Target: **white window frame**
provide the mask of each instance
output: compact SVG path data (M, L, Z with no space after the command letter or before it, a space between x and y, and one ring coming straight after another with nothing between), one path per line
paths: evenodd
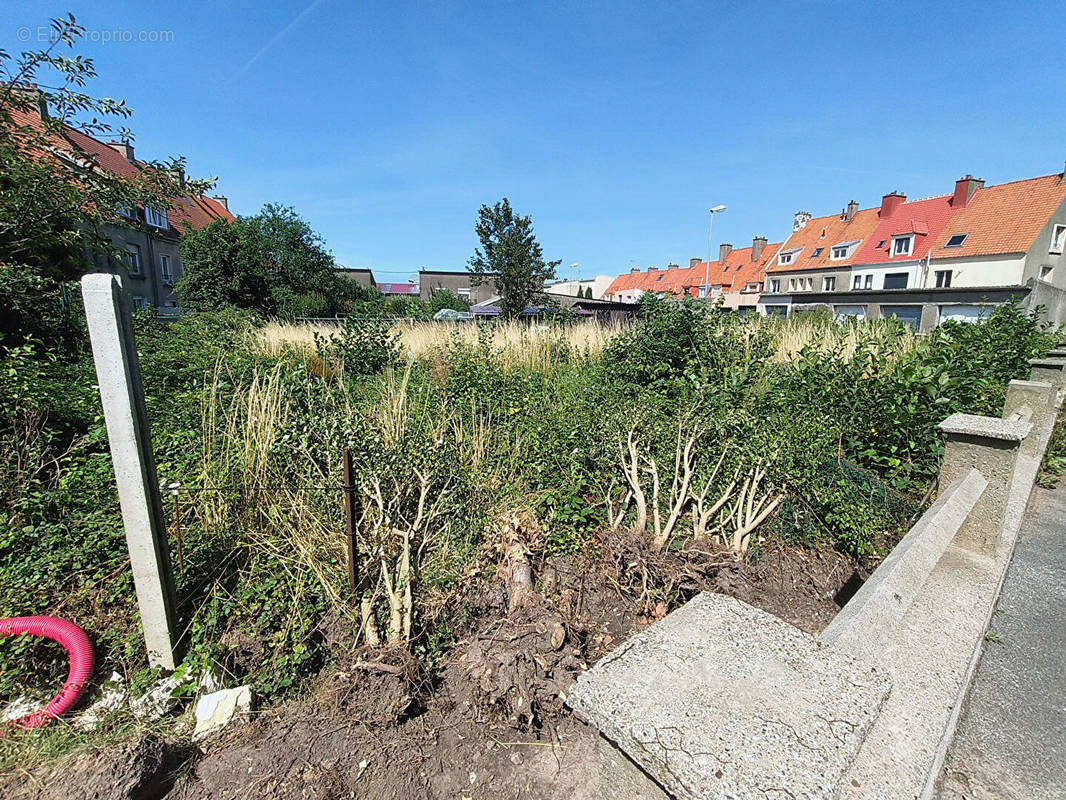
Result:
M760 284L757 282L751 282L746 284L744 291L750 293L755 293L759 291Z
M456 292L457 296L461 298L469 300L471 297L471 288L458 288Z
M951 288L951 283L953 275L953 270L950 269L934 270L935 288Z
M835 291L836 280L836 276L823 276L823 292L830 292Z
M864 275L864 284L863 288L866 290L871 290L873 287L873 273Z
M143 265L140 246L136 244L127 244L125 250L124 259L127 269L128 274L132 276L139 276L143 275Z
M787 265L791 263L793 259L794 254L790 252L786 253L781 253L779 256L779 264L783 265Z
M862 276L857 274L853 278L853 287L852 285L853 290L857 290L861 289Z
M1040 279L1050 283L1053 278L1053 274L1054 266L1045 264L1040 266Z
M145 221L149 226L164 230L170 229L168 211L154 206L145 205Z
M1066 240L1066 225L1057 224L1053 226L1051 241L1049 248L1049 254L1062 254Z
M910 257L913 251L914 237L913 233L908 235L892 236L892 249L890 255L892 258L899 257ZM906 242L906 249L903 251L898 250L898 245L902 242Z
M168 283L173 282L174 279L171 267L171 259L169 255L165 254L160 254L160 265L161 275L164 283Z
M954 249L961 248L965 243L969 235L967 232L963 234L952 234L948 239L944 246L947 249ZM962 236L961 240L956 244L950 244L951 240L958 236Z
M856 241L842 242L832 246L830 249L830 261L836 261L845 260L851 256L858 244L857 240Z
M775 294L780 293L781 284L779 279L770 279L770 292Z

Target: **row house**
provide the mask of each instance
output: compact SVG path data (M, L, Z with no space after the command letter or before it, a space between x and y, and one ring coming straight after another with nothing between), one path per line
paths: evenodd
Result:
M116 222L102 226L101 232L110 242L114 253L97 257L95 268L123 275L123 284L135 309L151 309L163 315L178 314L178 298L175 291L175 284L183 275L180 247L181 236L189 230L202 228L217 220L234 220L225 197L191 195L171 198L166 206L132 206L117 209ZM133 144L126 142L104 142L66 125L58 133L50 136L49 152L62 162L92 163L95 167L135 183L146 165L136 158ZM34 111L11 109L14 124L42 130L49 111L41 99ZM184 184L184 175L175 176L179 184Z
M837 216L814 218L806 211L795 214L792 234L767 268L759 309L761 313L786 315L800 309L829 308L839 317L871 318L893 316L924 332L948 319L974 320L989 306L1015 297L1033 308L1042 305L1048 318L1059 323L1066 311L1066 265L1060 266L1066 238L1066 172L991 186L969 175L957 181L953 193L911 202L899 191L884 195L878 208L862 209L853 201Z
M646 270L635 269L614 279L604 294L604 299L635 304L646 293L675 298L708 296L723 307L743 314L757 310L766 269L776 256L782 243L769 243L766 237L756 236L751 247L735 248L729 243L720 244L718 261L708 262L693 257L686 268L672 263L663 269L653 267Z

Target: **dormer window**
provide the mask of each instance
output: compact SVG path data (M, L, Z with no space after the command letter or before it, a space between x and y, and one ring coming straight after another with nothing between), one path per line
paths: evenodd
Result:
M858 239L853 241L842 242L832 246L830 257L831 260L843 260L849 258L860 241Z
M910 234L906 235L893 237L892 252L892 256L908 256L912 254L913 239L913 235Z
M161 209L153 206L145 206L145 215L146 223L150 226L165 230L169 229L169 224L168 213L165 209Z
M787 265L793 263L794 259L802 250L802 248L795 248L787 251L783 251L779 254L778 259L780 265Z
M962 247L968 236L968 234L964 233L962 234L953 234L948 240L944 246L947 248L957 248Z

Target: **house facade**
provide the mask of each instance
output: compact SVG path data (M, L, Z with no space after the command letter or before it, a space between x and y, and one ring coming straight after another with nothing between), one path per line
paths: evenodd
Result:
M178 314L178 305L175 284L183 275L180 248L181 235L192 229L199 229L217 220L233 221L226 197L190 195L171 199L166 207L140 206L117 209L116 223L102 226L101 232L111 243L114 254L95 256L95 267L100 270L121 274L133 307L141 310L152 309L163 315ZM61 162L92 163L96 169L103 170L130 181L136 181L146 166L136 158L133 144L122 142L104 142L64 125L60 132L49 136L49 151ZM43 116L48 114L42 101L36 112L12 110L15 123L43 130ZM184 184L184 174L173 175L179 185Z
M848 217L812 219L802 211L796 215L793 234L782 248L782 258L767 268L765 289L758 308L765 314L786 314L811 308L829 308L837 315L863 318L894 317L921 331L928 331L946 320L974 320L991 306L1013 299L1045 307L1045 315L1053 322L1062 322L1066 281L1063 251L1066 247L1066 175L1056 174L991 186L969 175L957 180L953 193L911 202L899 191L884 195L880 208L856 210L851 220L866 220L852 229L839 226ZM809 264L812 230L821 241L823 228L826 239L841 240L835 255L843 256L834 270L822 271Z
M603 299L604 295L614 280L611 276L599 275L594 278L573 280L561 280L552 282L545 285L545 292L557 295L584 296L586 292L591 291L592 299Z

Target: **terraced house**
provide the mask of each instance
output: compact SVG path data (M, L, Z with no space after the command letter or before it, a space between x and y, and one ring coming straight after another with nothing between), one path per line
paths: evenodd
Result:
M958 180L951 194L909 202L900 191L884 195L880 208L860 210L854 201L840 216L811 219L804 211L796 214L793 233L768 268L759 310L766 314L787 314L797 310L829 307L836 315L866 318L893 316L920 330L929 330L947 319L974 320L990 305L1015 298L1033 308L1043 306L1048 319L1061 323L1066 317L1066 265L1060 265L1066 238L1066 175L1059 173L987 187L983 181L968 175Z

